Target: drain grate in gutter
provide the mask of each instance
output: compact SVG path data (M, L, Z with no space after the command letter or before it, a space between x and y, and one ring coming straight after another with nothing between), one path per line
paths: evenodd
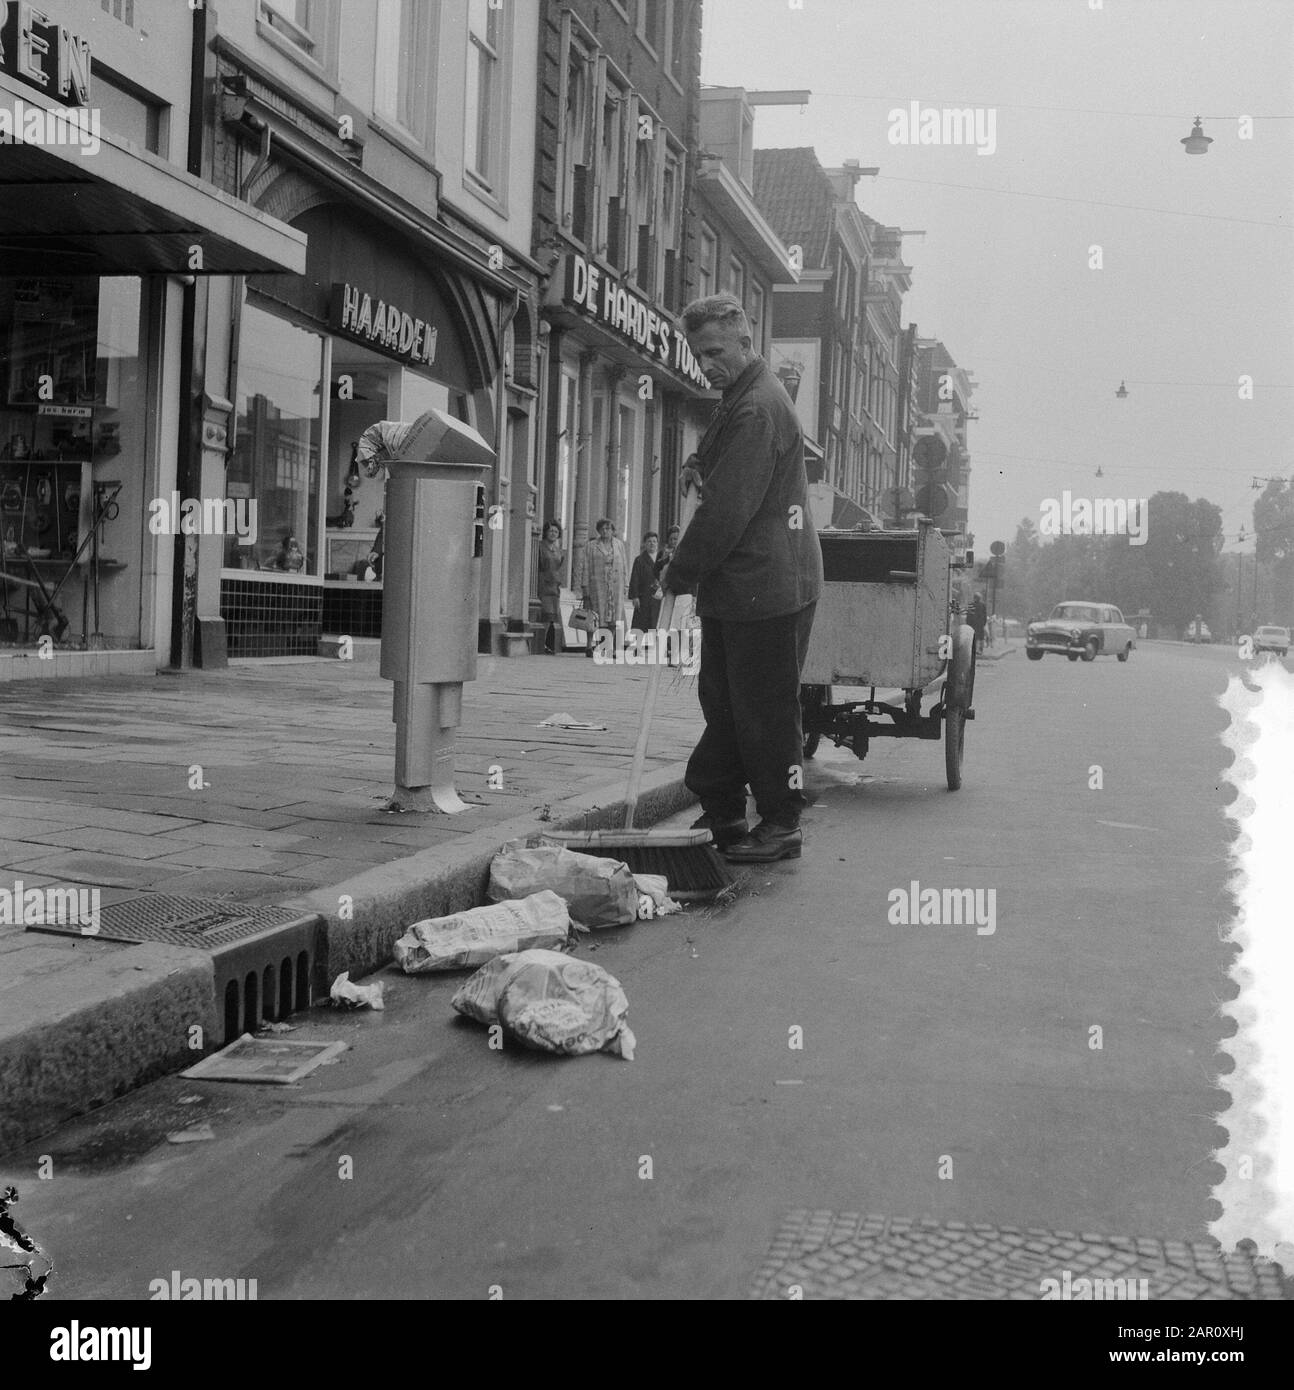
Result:
M157 942L209 952L213 970L213 1005L221 1043L226 1045L267 1020L275 1021L310 1008L314 1000L325 996L326 928L319 914L277 906L252 906L228 901L159 894L145 894L100 908L97 939L134 944ZM88 935L79 924L29 924L28 930L81 937Z
M227 901L158 894L150 894L101 907L99 930L93 934L97 939L129 943L154 941L213 951L270 929L300 921L303 913L279 906L253 906ZM78 923L29 924L28 930L81 937L88 934Z

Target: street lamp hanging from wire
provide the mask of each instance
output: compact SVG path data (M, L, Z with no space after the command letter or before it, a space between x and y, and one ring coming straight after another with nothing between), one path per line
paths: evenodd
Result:
M1203 155L1208 153L1208 148L1213 139L1203 134L1201 119L1197 116L1194 121L1193 128L1187 137L1183 137L1180 141L1183 145L1187 154L1194 155Z

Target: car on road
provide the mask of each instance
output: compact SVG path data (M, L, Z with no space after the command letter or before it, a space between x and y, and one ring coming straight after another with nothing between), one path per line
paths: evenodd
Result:
M1273 625L1264 625L1257 628L1253 637L1254 653L1274 652L1284 659L1291 645L1291 636L1289 628Z
M1115 655L1120 662L1126 662L1135 644L1135 633L1118 608L1105 604L1082 601L1065 601L1056 605L1047 619L1030 621L1026 630L1026 654L1030 660L1039 661L1047 653L1063 654L1071 661L1093 661L1099 655Z

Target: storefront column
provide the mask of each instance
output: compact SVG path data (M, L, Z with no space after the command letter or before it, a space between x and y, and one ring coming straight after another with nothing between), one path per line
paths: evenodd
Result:
M220 572L223 558L224 536L217 534L208 534L198 538L199 563L195 599L196 645L195 662L205 669L227 667L227 646L224 620L220 615ZM218 498L225 496L229 433L234 407L230 400L204 393L202 400L200 479L200 496Z
M620 421L620 384L626 373L622 367L613 367L607 373L606 419L607 440L605 509L602 514L613 521L621 538L625 538L626 517L621 512L621 491L620 463L622 455Z
M646 401L644 424L643 468L641 482L642 516L643 524L640 530L660 529L660 502L659 491L660 469L660 454L656 400L654 394ZM659 539L663 546L664 540L663 533Z
M584 351L580 356L578 419L579 423L574 454L576 473L575 500L571 545L572 559L572 587L576 587L583 568L584 552L589 537L592 478L591 444L592 434L592 384L593 370L598 354L593 351Z

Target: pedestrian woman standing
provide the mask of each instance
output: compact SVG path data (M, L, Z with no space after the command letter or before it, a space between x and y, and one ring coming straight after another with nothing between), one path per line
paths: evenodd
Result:
M655 571L658 577L671 561L678 543L681 532L681 528L677 525L672 525L667 530L665 543L658 556L655 563Z
M628 592L630 602L635 606L631 631L646 632L656 629L661 603L662 591L658 582L655 563L659 538L657 533L649 532L644 535L641 553L635 558L631 573Z
M546 625L543 650L545 654L556 654L557 634L561 626L560 601L560 573L566 557L562 544L562 526L554 519L550 519L544 526L538 557L538 594L541 608L540 619Z
M582 593L582 606L597 612L599 627L614 631L617 621L623 621L623 610L627 595L628 565L623 545L614 535L613 522L606 517L596 523L596 538L585 545L581 569L580 586ZM591 639L586 649L586 656L593 656L594 645Z

